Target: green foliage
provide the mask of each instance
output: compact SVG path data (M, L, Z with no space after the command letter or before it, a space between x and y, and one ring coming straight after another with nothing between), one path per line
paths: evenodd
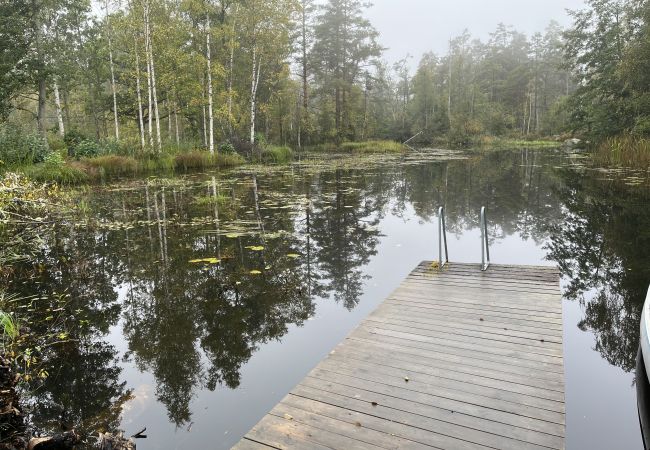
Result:
M231 142L224 142L220 144L218 148L218 152L222 154L231 154L236 152L236 150L234 146Z
M12 110L12 98L30 82L30 34L28 30L31 22L33 2L25 0L0 1L0 54L3 58L0 58L0 119L6 118Z
M67 131L64 136L63 140L68 150L70 156L75 155L76 147L83 141L91 140L90 138L76 129L72 129Z
M580 83L569 101L571 125L574 130L599 140L611 136L620 134L633 127L638 112L634 101L636 96L649 91L647 84L642 84L638 94L633 91L634 81L641 77L644 71L636 69L626 74L625 68L633 67L638 63L632 63L628 58L635 58L635 52L626 50L638 49L647 44L647 36L644 31L649 25L638 27L629 25L641 19L637 7L642 3L608 0L587 0L585 9L573 12L574 26L566 32L565 58ZM639 39L639 44L631 47L627 44ZM634 30L640 30L640 34Z
M7 343L15 340L19 336L20 332L20 328L18 322L13 314L5 313L7 312L0 311L0 327L3 331L3 337L2 341L4 346L6 347Z
M262 160L277 163L287 163L291 161L293 156L293 153L290 147L284 146L280 146L270 145L265 148L262 152Z
M0 160L7 166L11 166L40 163L45 159L49 151L46 141L38 134L34 132L26 132L20 127L10 123L0 124Z
M78 143L74 148L71 155L76 158L91 158L96 156L100 154L101 149L98 143L92 140L86 139Z
M61 153L57 151L51 151L46 157L44 161L43 160L44 165L51 167L60 167L64 165L65 164L65 160Z
M255 144L259 147L263 148L267 146L267 139L265 134L260 132L256 132L258 133L255 133Z

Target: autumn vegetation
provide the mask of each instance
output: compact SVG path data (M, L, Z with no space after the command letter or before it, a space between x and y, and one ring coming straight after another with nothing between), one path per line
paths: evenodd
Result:
M576 135L595 144L603 161L629 163L645 155L644 142L650 132L650 112L647 105L650 15L648 3L589 0L584 10L572 12L575 24L567 30L552 21L544 31L529 36L501 23L484 41L473 38L467 31L449 41L447 54L426 53L414 69L409 56L393 64L385 62L379 33L364 16L366 5L358 0L330 0L319 4L311 0L132 0L128 2L76 0L0 1L0 169L17 168L35 178L74 182L105 176L168 170L231 166L249 160L275 163L288 161L300 151L387 152L406 150L399 144L417 134L414 145L430 144L459 147L546 142Z

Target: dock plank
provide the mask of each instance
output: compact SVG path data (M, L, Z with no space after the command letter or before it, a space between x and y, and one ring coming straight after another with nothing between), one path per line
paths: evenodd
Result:
M484 272L475 264L451 264L440 270L425 260L409 274L396 290L244 436L234 449L323 449L433 448L438 449L564 449L565 423L562 309L558 269L550 267L494 265Z

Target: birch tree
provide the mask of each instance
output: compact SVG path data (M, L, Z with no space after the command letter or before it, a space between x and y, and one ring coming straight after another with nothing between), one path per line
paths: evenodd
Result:
M109 1L105 0L104 4L105 8L106 35L108 46L111 81L111 88L113 100L115 135L116 140L119 141L120 138L119 133L119 121L117 103L117 96L114 64L113 60L112 33L110 20L109 5Z
M208 147L210 154L215 155L214 140L214 122L213 99L212 67L211 42L211 29L210 12L206 10L205 21L206 45L207 77L208 114Z

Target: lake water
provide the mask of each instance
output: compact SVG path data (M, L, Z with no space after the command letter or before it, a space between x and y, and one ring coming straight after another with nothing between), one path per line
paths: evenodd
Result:
M146 427L148 438L138 441L138 449L230 448L401 282L421 260L437 258L437 207L446 206L450 261L480 262L479 210L487 206L492 262L511 264L559 265L563 277L567 431L567 449L642 449L633 383L640 311L650 279L650 188L633 176L584 169L580 159L557 151L514 150L474 154L422 152L405 157L371 157L352 160L310 160L283 167L249 167L229 172L121 182L78 192L79 211L43 234L44 245L34 261L16 268L9 290L33 298L61 298L61 319L73 339L47 351L52 370L41 388L27 396L34 410L30 418L38 428L51 430L74 425L82 431L121 428L128 436ZM37 301L30 309L35 316L46 314Z

